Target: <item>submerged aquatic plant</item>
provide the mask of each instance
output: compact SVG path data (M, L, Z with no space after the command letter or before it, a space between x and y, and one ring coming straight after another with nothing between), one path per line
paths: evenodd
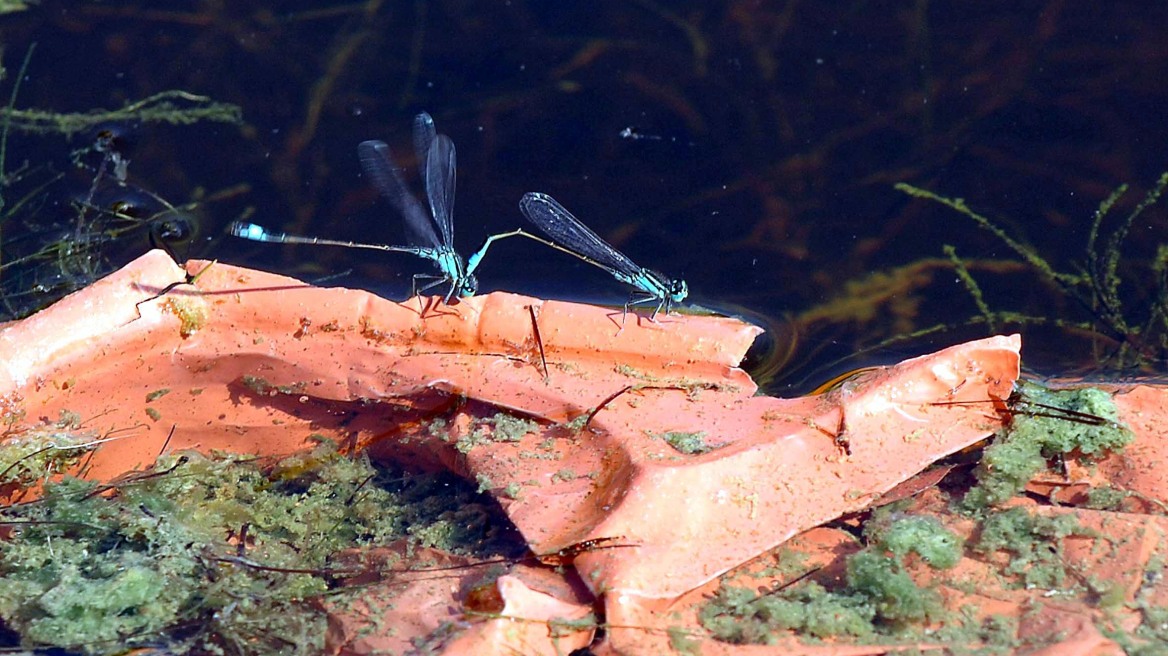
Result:
M1137 219L1159 200L1168 186L1168 175L1166 171L1138 204L1105 235L1105 221L1128 190L1128 185L1121 185L1100 204L1092 220L1085 249L1085 257L1075 272L1059 271L1035 249L1014 238L990 219L970 208L963 199L947 197L904 183L897 184L895 188L913 197L940 203L967 217L999 239L1020 257L1023 263L1058 292L1076 303L1090 314L1090 319L1082 321L1057 317L1036 317L990 307L976 281L952 247L945 249L959 277L972 296L981 314L980 319L993 329L1002 324L1038 325L1051 324L1064 328L1082 330L1106 339L1093 341L1098 349L1094 355L1096 364L1118 369L1131 369L1168 361L1168 243L1158 244L1144 274L1136 277L1134 294L1121 294L1120 262L1125 244Z
M241 185L178 206L128 180L128 161L118 144L118 125L159 123L186 125L202 121L242 124L241 108L182 91L166 91L115 110L96 109L85 113L65 113L15 107L21 82L24 78L35 46L29 48L16 75L6 105L0 109L0 320L22 317L97 279L120 264L114 252L145 234L150 246L170 249L191 239L196 228L193 210L205 203L237 195L247 189ZM72 152L71 166L92 172L89 188L82 198L62 202L64 174L50 162L36 163L24 162L10 171L7 166L11 134L53 134L68 139L81 132L92 132L93 136L85 146ZM69 207L69 211L54 215L48 208L56 206Z
M20 0L0 0L0 14L12 13L25 10L25 9L29 8L30 4L35 4L37 0L30 0L26 1Z

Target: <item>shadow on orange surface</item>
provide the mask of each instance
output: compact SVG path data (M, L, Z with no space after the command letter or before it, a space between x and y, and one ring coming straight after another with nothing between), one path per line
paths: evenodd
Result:
M521 565L474 594L443 578L402 583L391 575L365 582L374 601L378 586L394 586L396 602L332 605L328 646L335 653L401 649L457 617L446 653L563 653L589 645L597 653L662 653L693 648L705 653L885 653L889 645L801 644L792 630L767 634L779 647L735 645L715 640L699 619L705 598L764 561L780 559L788 577L757 573L749 587L766 591L844 568L845 557L860 550L858 514L896 499L894 516L928 517L971 546L986 526L952 510L940 487L971 466L949 460L1011 423L1010 400L1019 372L1019 336L990 337L856 376L824 395L789 400L757 395L757 387L737 365L760 329L732 318L688 316L630 317L623 329L608 309L493 292L448 306L411 299L398 304L361 291L316 288L292 279L217 263L189 262L184 270L154 251L117 273L21 322L0 327L0 391L10 436L71 413L96 435L120 434L124 439L102 444L85 463L84 476L101 480L150 465L160 453L191 449L279 455L309 448L322 436L379 460L432 469L443 468L476 482L496 498L535 554L566 553L575 545L618 538L623 546L570 552L577 588ZM1085 467L1071 454L1060 477L1046 473L1035 481L1049 496L1020 496L1010 504L1032 515L1072 513L1087 530L1049 538L1070 570L1107 584L1115 603L1102 610L1100 590L1082 594L1010 587L1017 578L995 574L1009 562L1009 548L967 550L951 570L926 567L911 552L891 565L929 588L948 610L970 609L978 622L996 615L1012 617L1012 640L1104 653L1116 646L1095 627L1137 628L1142 607L1161 605L1162 585L1146 586L1147 571L1164 558L1163 392L1143 387L1116 395L1116 403L1138 438L1130 448ZM1145 505L1112 511L1057 507L1051 489L1066 494L1106 485L1137 493ZM923 633L914 646L941 646Z

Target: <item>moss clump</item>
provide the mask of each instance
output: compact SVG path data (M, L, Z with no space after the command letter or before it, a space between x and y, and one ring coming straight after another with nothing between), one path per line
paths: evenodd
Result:
M502 495L510 499L519 499L522 490L522 486L517 482L510 482L502 491Z
M151 403L156 400L170 393L171 390L168 388L161 388L151 392L146 395L145 400L146 403Z
M1023 433L1023 437L1041 439L1044 452L1053 455L1076 452L1090 457L1122 449L1134 439L1134 435L1118 421L1118 411L1109 392L1094 388L1085 388L1065 390L1054 390L1029 382L1023 382L1020 387L1029 411L1017 416L1012 431ZM1042 410L1056 408L1074 413L1070 417L1052 416Z
M718 639L736 643L773 643L789 631L816 638L847 636L856 637L893 636L912 631L923 623L941 617L945 611L937 592L917 585L905 568L904 557L910 552L918 553L932 567L952 567L962 554L962 541L933 518L910 516L896 517L891 513L873 518L867 533L870 546L846 558L845 584L831 591L813 580L772 593L760 594L744 588L724 587L699 611L700 622Z
M1165 645L1168 645L1168 607L1162 605L1162 590L1165 582L1166 564L1161 556L1153 556L1146 562L1141 578L1141 583L1132 600L1127 603L1125 591L1120 602L1130 610L1137 610L1141 617L1141 623L1131 631L1119 620L1123 615L1116 616L1100 629L1105 636L1119 644L1125 654L1136 656L1156 656L1165 653Z
M1120 631L1105 631L1106 636L1117 641L1127 654L1134 656L1155 656L1164 653L1164 647L1168 642L1168 608L1150 605L1145 602L1139 602L1137 606L1141 613L1141 623L1130 636Z
M172 297L167 300L165 307L180 319L180 337L189 338L205 326L209 318L207 304L199 297Z
M1021 382L1015 396L1013 420L1005 433L999 436L985 452L977 470L978 485L971 489L962 502L966 508L973 510L1003 503L1021 491L1034 475L1044 467L1049 459L1069 454L1091 457L1121 449L1135 439L1131 431L1118 422L1118 413L1109 393L1093 388L1052 390L1030 382Z
M674 626L667 628L666 632L669 639L670 647L674 652L683 656L700 656L701 652L701 642L690 635L690 632L681 627Z
M518 442L526 435L538 431L540 427L537 422L499 412L485 422L493 426L492 440L502 442Z
M973 547L974 551L987 554L1001 552L1010 553L1010 560L1002 572L1015 578L1021 586L1049 589L1063 585L1068 573L1061 554L1061 540L1071 536L1095 536L1094 531L1081 526L1073 515L1045 516L1034 514L1023 508L1014 508L1005 511L993 513L984 520L979 540Z
M552 483L563 482L569 482L574 480L580 476L573 470L569 468L564 468L554 473L550 479Z
M531 420L525 419L502 413L498 413L492 417L483 419L479 425L456 441L455 446L461 453L468 453L476 446L492 442L519 442L524 436L539 430L539 424Z
M473 495L469 485L447 474L414 475L398 470L377 469L363 457L345 457L328 441L314 450L274 463L262 463L253 457L205 456L192 452L161 458L154 467L107 486L72 478L46 483L41 501L0 509L0 517L15 530L0 546L0 618L26 648L54 647L97 654L116 653L145 646L177 653L319 653L323 647L326 620L313 600L323 594L346 594L338 585L344 573L329 570L332 555L349 547L383 544L406 537L413 542L458 552L504 553L506 521Z
M817 583L812 582L777 595L759 595L751 589L726 586L719 589L712 600L703 606L699 613L699 621L717 639L737 644L775 644L789 629L813 637L853 636L862 637L873 634L876 611L871 601L859 595L830 592Z
M699 455L708 453L723 445L717 444L712 444L707 441L707 434L703 431L692 432L670 431L658 434L650 432L650 436L664 441L677 451L689 455Z
M0 447L0 485L14 485L20 487L27 487L67 470L77 463L81 457L97 447L97 442L85 436L70 431L45 428L27 432L17 437L7 439ZM62 422L72 422L72 418L63 413Z
M847 584L855 594L867 600L874 606L877 618L883 623L895 627L922 622L931 617L939 617L943 611L939 595L933 590L921 588L906 572L901 561L897 558L870 551L862 551L849 558L847 565Z
M1087 498L1084 505L1087 508L1099 510L1118 511L1122 510L1126 501L1130 498L1134 496L1132 492L1115 488L1108 486L1102 486L1089 489L1086 494Z
M870 522L872 528L866 531L869 541L880 544L898 558L902 559L909 553L916 553L932 567L940 569L947 569L953 567L959 562L964 550L964 540L944 527L937 518L926 516L904 516L896 519L883 529L877 521Z

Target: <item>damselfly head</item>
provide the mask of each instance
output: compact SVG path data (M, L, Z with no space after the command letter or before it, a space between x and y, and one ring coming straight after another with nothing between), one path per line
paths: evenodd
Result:
M150 234L152 243L173 244L188 242L195 234L198 222L197 218L187 212L176 210L152 217L150 224L151 228Z
M671 280L668 290L670 303L681 303L688 295L688 288L687 283L683 280Z
M99 124L90 129L83 132L83 142L88 144L87 148L92 152L102 153L117 152L125 156L131 156L141 137L141 124L122 121L112 121Z

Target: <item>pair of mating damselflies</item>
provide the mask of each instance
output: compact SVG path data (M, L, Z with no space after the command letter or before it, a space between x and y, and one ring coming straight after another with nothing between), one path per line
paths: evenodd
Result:
M337 246L410 253L433 262L439 275L418 274L413 277L412 293L416 294L445 283L450 285L443 299L447 304L453 296L470 297L477 292L478 283L474 273L492 243L503 238L523 236L574 256L607 271L616 279L634 287L635 291L625 304L625 313L632 306L657 302L651 319L663 308L668 314L673 304L682 302L688 293L686 283L639 266L601 238L550 196L540 193L526 193L520 201L520 210L529 221L547 235L548 240L520 229L489 236L477 252L464 260L453 247L453 209L456 179L456 156L454 144L446 135L436 133L434 122L428 114L422 113L415 118L413 134L415 150L430 208L429 217L408 189L387 145L380 141L366 141L358 144L358 154L363 170L379 191L404 218L411 246L394 246L294 235L269 230L252 223L234 222L228 227L231 234L254 241ZM418 287L418 280L430 280L428 284Z

